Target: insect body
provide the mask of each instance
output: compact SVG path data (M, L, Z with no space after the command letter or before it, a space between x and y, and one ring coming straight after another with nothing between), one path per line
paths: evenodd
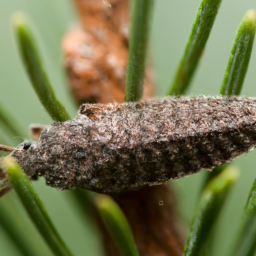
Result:
M256 144L256 99L234 97L230 98L200 96L192 98L168 98L137 103L115 104L83 104L76 118L63 123L56 123L45 129L41 134L38 144L33 144L28 148L21 145L12 153L31 179L39 175L45 176L48 185L62 189L71 189L78 187L105 193L119 192L130 189L136 189L150 185L162 184L170 179L177 178L197 172L203 168L208 169L229 162L238 156L251 150Z

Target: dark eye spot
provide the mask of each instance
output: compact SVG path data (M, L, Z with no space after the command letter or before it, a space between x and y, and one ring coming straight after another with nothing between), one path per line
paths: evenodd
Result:
M28 149L31 145L31 143L30 142L26 140L25 142L24 140L23 149L27 150L25 149Z

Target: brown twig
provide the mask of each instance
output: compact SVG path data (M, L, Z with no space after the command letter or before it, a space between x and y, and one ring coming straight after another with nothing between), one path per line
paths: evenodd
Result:
M71 90L78 104L89 102L93 103L97 102L102 103L119 102L123 102L124 98L126 70L128 57L128 46L129 0L115 1L111 1L112 8L107 7L101 0L94 1L90 0L77 0L76 3L81 19L82 27L77 26L68 32L65 36L63 42L63 48L65 59L65 66L68 76ZM151 81L152 71L149 67L146 72L144 87L144 100L153 96L153 89Z
M6 187L5 187L1 189L0 190L0 198L6 194L7 193L11 191L12 189L12 188L8 186Z
M0 151L11 152L15 149L14 148L0 144Z
M172 190L170 186L162 185L136 191L131 191L123 194L112 196L122 209L126 216L129 222L133 232L137 246L141 256L181 256L183 251L184 245L185 230L178 217L177 213L175 195L174 191ZM106 233L104 237L104 242L108 255L115 256L120 255L115 246L111 241L111 239Z

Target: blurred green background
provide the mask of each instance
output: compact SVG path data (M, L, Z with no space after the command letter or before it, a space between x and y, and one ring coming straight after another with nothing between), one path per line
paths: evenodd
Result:
M71 99L62 65L61 40L66 30L76 22L76 14L71 0L1 0L0 5L0 100L13 114L19 122L20 129L27 130L30 123L36 123L49 124L51 120L42 107L33 90L24 71L15 46L10 24L10 17L16 11L24 11L33 23L42 53L46 69L59 98L63 102L71 116L76 116L77 108ZM178 1L162 0L156 0L155 10L151 38L151 49L157 76L157 88L159 95L164 95L168 90L170 83L183 52L187 38L201 0L182 0ZM246 11L251 8L256 9L256 0L223 0L222 4L198 70L194 78L189 94L217 95L219 91L227 64L232 43L238 26ZM69 191L62 192L44 185L44 178L34 184L60 234L75 255L103 255L101 244L98 238L98 234L90 220L83 216L75 206ZM241 170L241 177L229 197L219 221L212 255L226 255L227 249L231 245L239 225L248 192L256 175L256 151L243 156L234 162ZM12 191L0 201L0 208L10 209L13 220L17 220L35 251L35 255L52 255L28 218L15 195ZM177 200L180 205L180 213L185 223L189 224L194 212L204 176L204 172L172 182L177 189ZM251 96L256 96L256 46L254 48L242 95ZM20 255L0 225L0 255ZM16 145L20 142L15 138L8 138L8 131L0 128L0 136L8 140L9 145ZM20 216L24 216L26 222L19 222Z

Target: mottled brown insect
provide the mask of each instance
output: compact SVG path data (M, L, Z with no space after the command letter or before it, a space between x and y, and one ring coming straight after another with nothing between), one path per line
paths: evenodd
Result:
M62 189L71 189L78 187L104 193L110 193L139 188L150 185L162 184L170 179L177 178L197 172L202 169L211 169L216 166L232 161L236 157L253 149L256 144L256 99L235 97L228 98L199 96L187 98L183 97L177 98L168 98L137 103L115 104L86 104L82 105L76 118L63 123L55 123L48 128L44 129L37 144L33 144L29 147L22 144L11 153L23 168L30 178L35 178L39 176L45 176L48 185Z

